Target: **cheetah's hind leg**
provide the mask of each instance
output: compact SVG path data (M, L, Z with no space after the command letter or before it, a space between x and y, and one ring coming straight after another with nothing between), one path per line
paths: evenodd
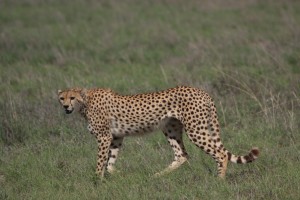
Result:
M169 173L180 167L183 163L187 161L187 158L186 157L182 157L181 159L180 157L180 160L173 161L168 167L163 170L159 172L154 174L155 177L158 177Z
M183 127L182 123L178 120L174 118L170 118L166 123L164 127L162 127L162 130L165 136L167 137L168 141L174 152L174 161L166 168L160 172L156 173L155 176L156 177L166 174L178 168L184 163L188 160L188 155L185 149L182 138Z

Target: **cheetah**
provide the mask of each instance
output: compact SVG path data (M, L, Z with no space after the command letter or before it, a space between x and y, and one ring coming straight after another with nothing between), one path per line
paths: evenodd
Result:
M58 95L59 101L67 115L77 110L88 121L88 130L97 138L98 148L96 174L103 177L106 169L109 174L115 172L114 165L124 138L126 136L139 135L159 129L162 130L174 152L174 160L170 165L155 175L161 175L173 171L187 161L188 157L182 137L184 131L191 142L211 156L217 162L217 173L220 178L224 178L227 168L228 161L241 164L249 163L255 160L258 156L260 150L253 148L246 156L237 156L229 152L223 145L220 138L220 128L217 115L216 107L211 97L204 91L200 89L184 86L177 87L157 92L143 94L129 95L121 95L109 89L84 89L76 88L64 90L58 90Z

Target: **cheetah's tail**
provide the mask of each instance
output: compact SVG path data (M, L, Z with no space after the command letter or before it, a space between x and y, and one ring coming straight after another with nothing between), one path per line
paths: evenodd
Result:
M237 156L232 154L228 151L227 153L228 157L228 161L229 160L234 163L243 164L249 163L254 161L254 160L258 158L259 153L259 149L257 148L252 148L249 154L244 156Z

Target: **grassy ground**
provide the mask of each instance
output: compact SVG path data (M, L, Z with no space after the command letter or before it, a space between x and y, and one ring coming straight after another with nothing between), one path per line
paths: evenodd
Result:
M114 1L79 0L69 1L50 1L32 0L20 1L2 0L0 4L0 84L0 199L273 199L299 199L300 193L300 119L300 2L293 0L260 1L256 0L228 1L193 0L189 1L138 1L134 0ZM228 149L237 154L244 154L254 146L260 147L261 156L255 163L243 166L230 164L226 181L221 181L216 176L216 167L214 161L184 138L190 157L190 163L171 174L156 179L151 175L167 166L172 160L172 151L162 133L141 137L126 138L116 166L122 173L107 177L103 182L94 177L96 161L96 142L86 129L86 123L77 115L65 116L57 101L56 90L68 87L108 87L125 94L159 90L181 84L204 88L213 96L217 105L222 131L222 141Z

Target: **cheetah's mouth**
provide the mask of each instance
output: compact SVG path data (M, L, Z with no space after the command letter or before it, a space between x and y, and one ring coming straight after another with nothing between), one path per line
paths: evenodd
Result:
M65 110L66 114L70 114L74 111L72 110L66 110L68 109Z

